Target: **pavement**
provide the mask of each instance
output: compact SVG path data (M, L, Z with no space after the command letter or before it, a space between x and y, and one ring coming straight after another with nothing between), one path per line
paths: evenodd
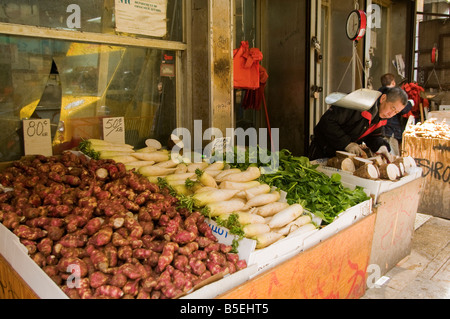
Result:
M450 220L436 217L430 215L417 213L415 223L415 229L412 240L411 247L411 253L403 259L393 268L378 280L372 288L366 290L365 295L360 299L450 299Z

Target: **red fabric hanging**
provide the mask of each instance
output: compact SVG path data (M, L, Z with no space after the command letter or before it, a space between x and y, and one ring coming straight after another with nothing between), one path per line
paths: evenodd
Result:
M428 99L425 99L420 96L420 92L425 92L424 88L419 85L415 83L406 83L402 85L402 89L407 93L409 99L411 99L414 101L414 105L411 110L411 111L404 115L402 116L407 118L411 115L413 115L416 119L420 119L420 102L424 108L429 108L429 103Z
M248 41L241 41L241 46L237 49L233 49L233 66L234 84L234 88L239 89L255 89L259 88L260 84L260 76L259 72L260 66L259 62L261 61L263 57L262 53L259 49L255 48L249 48Z

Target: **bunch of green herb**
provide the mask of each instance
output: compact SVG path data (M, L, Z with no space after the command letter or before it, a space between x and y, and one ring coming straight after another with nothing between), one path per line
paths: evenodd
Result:
M91 158L97 160L100 158L100 152L96 151L93 149L90 141L83 139L82 139L79 144L78 146L78 150Z
M244 233L242 224L239 221L239 216L236 214L230 214L227 219L222 219L219 217L215 217L215 222L220 226L227 228L230 232L231 234L236 235L232 242L232 252L236 253L238 248L239 242L242 238L244 238L245 233Z

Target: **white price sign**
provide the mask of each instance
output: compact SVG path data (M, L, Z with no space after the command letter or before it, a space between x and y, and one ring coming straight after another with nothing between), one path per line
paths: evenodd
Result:
M112 118L103 118L103 139L106 141L116 143L120 143L124 144L125 142L125 131L124 118L122 117L114 117Z
M24 151L25 155L38 155L53 156L52 149L50 119L30 119L28 120L23 120L24 147Z

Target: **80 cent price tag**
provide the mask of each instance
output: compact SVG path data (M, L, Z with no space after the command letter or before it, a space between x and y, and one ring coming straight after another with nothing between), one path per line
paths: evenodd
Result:
M37 155L52 156L51 130L50 125L50 119L30 119L28 120L23 120L24 146L24 151L25 155Z
M116 143L120 143L124 144L125 142L125 131L124 118L122 117L114 117L112 118L103 118L103 139L106 141Z

